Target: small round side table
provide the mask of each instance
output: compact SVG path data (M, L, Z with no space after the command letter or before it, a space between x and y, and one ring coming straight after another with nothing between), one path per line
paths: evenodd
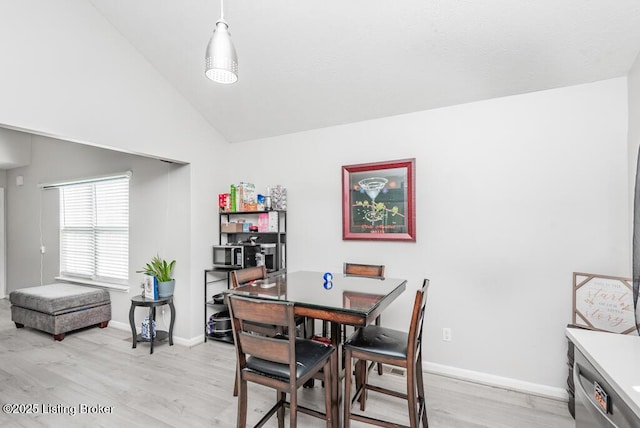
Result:
M173 302L173 296L156 299L150 299L140 295L138 295L131 298L131 305L129 313L129 318L132 334L132 340L133 344L132 348L136 348L137 342L150 342L150 354L153 354L154 342L168 338L171 347L173 344L173 329L175 318L175 308ZM169 305L171 313L169 332L162 330L156 330L156 336L154 339L152 332L152 321L155 321L156 307L162 306L165 305ZM148 307L150 323L149 327L150 339L144 338L139 334L137 334L134 318L134 312L136 307Z

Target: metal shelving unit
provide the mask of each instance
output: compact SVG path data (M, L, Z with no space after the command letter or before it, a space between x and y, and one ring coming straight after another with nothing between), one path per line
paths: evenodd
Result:
M222 312L226 310L226 305L223 303L218 303L214 301L213 296L223 291L222 287L213 288L212 284L225 282L225 288L228 288L229 275L230 269L225 270L218 268L213 268L204 270L204 299L205 303L204 314L204 337L205 343L208 339L225 342L233 343L232 334L224 334L210 333L208 325L209 317L211 314ZM213 293L213 289L218 290L218 293Z
M224 212L219 212L219 244L222 245L248 242L252 237L256 239L256 244L275 244L275 253L273 269L269 270L268 275L274 275L286 270L286 211L277 211ZM210 334L208 326L209 316L225 311L227 306L223 303L218 303L213 300L214 295L222 292L230 287L230 273L234 268L223 268L216 267L204 270L204 333L205 341L212 340L233 343L232 334ZM277 226L274 231L252 232L248 231L238 232L223 232L221 224L242 219L253 224L258 224L259 214L268 214L277 216Z

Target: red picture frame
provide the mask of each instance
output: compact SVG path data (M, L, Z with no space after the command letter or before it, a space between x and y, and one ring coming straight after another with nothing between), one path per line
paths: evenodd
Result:
M408 159L359 164L342 166L342 176L343 240L416 241L415 210L415 158Z

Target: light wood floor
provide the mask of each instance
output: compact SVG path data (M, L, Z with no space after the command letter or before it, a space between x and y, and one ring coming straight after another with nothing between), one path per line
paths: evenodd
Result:
M92 328L68 334L62 342L55 342L50 335L26 328L18 330L10 319L10 305L7 299L0 299L0 404L35 405L38 414L8 414L0 411L0 426L5 427L234 427L236 418L236 399L231 395L235 365L235 357L232 345L211 341L190 348L164 343L157 346L151 356L147 344L138 344L137 350L131 348L130 333L112 328ZM573 427L573 421L564 402L488 387L431 374L425 374L427 404L430 426L436 428L506 428ZM404 402L389 398L379 398L371 392L367 407L371 413L378 413L402 423L407 423ZM275 397L272 390L249 384L249 423L256 423ZM323 404L322 388L318 387L301 390L304 402ZM402 376L386 373L383 377L373 376L382 383L401 389L405 383ZM301 414L298 422L300 427L323 427L320 420ZM80 413L82 404L93 410L102 405L109 413ZM267 426L278 426L274 417ZM365 426L353 422L354 427Z

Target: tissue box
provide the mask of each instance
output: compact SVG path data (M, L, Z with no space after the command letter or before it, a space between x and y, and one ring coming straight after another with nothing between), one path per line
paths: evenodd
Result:
M258 215L258 232L278 232L278 212L270 212L268 213L262 213Z

